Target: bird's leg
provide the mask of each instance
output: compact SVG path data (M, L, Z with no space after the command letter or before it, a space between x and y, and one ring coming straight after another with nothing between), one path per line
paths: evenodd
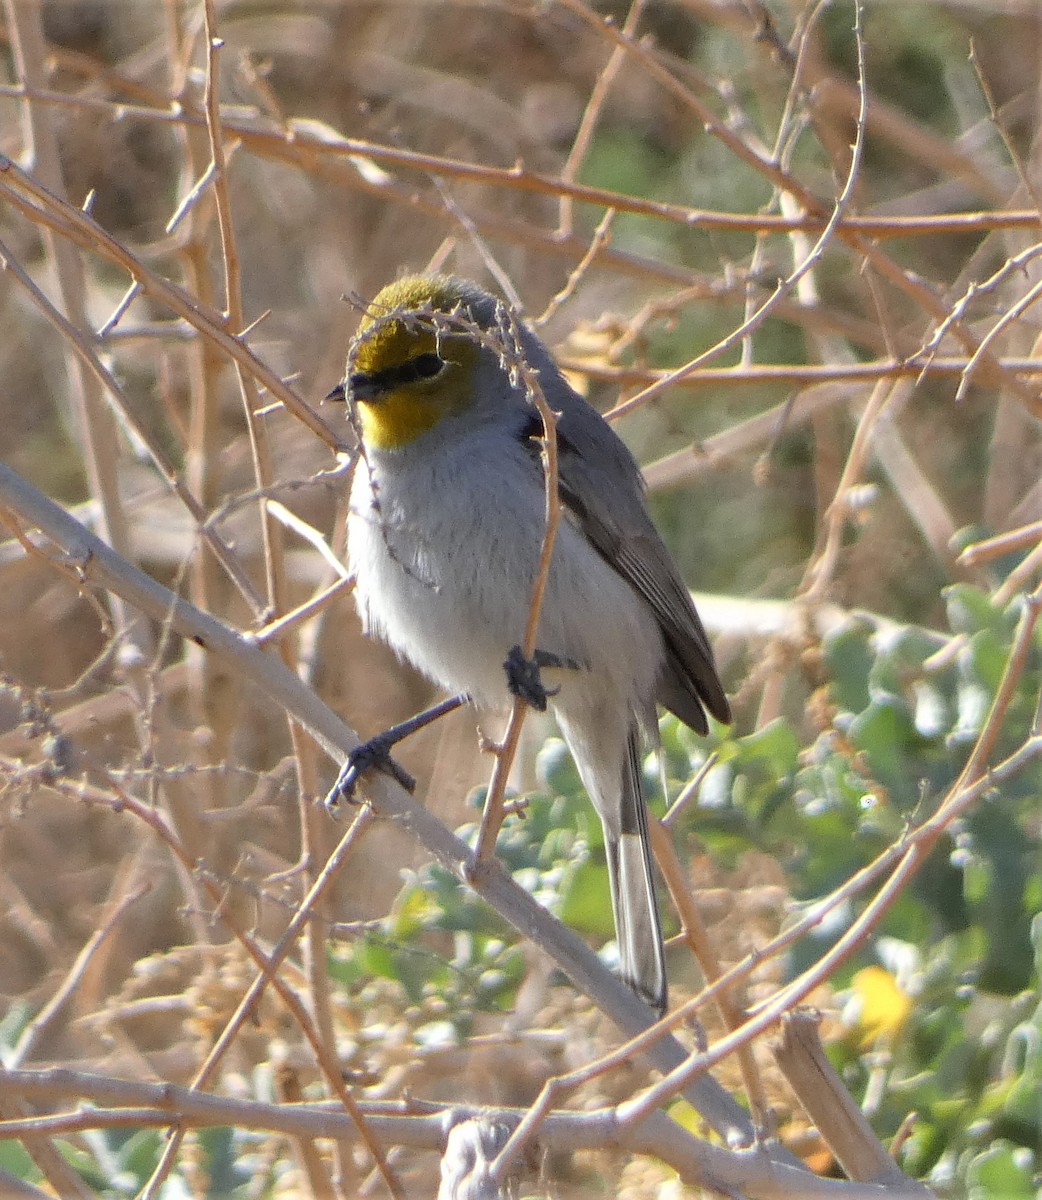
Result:
M541 681L540 671L545 668L555 668L578 669L579 664L572 660L537 648L530 659L525 658L521 646L516 645L511 648L503 665L507 676L507 686L511 694L522 699L533 708L544 713L550 698L557 694L559 688L547 689Z
M470 698L465 694L453 696L378 734L362 743L349 753L335 782L323 800L324 807L333 812L341 800L353 802L355 788L363 776L374 769L382 770L389 774L404 788L411 793L415 789L416 780L391 757L390 750L401 741L468 702Z

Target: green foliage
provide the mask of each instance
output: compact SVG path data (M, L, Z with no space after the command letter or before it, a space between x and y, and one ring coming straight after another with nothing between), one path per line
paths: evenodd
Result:
M880 1070L888 1081L872 1115L877 1132L890 1138L912 1109L919 1115L903 1152L906 1169L957 1195L1030 1195L1034 1154L1042 1153L1042 918L1032 919L1042 900L1038 807L1042 766L1036 761L989 793L951 827L860 954L831 982L836 990L852 984L863 966L880 963L893 975L895 990L910 1001L886 1033L868 1045L853 1032L830 1050L856 1096ZM680 846L697 838L723 868L735 865L751 847L767 851L784 863L797 902L818 902L931 814L957 779L997 694L1022 608L997 609L983 592L961 583L945 593L949 632L852 618L821 644L826 726L813 729L782 718L741 737L719 728L709 744L672 718L662 720L662 763L673 795L715 754L717 759L676 829ZM507 932L469 892L435 866L410 877L381 935L351 949L336 968L345 982L374 974L396 979L414 1001L437 993L462 1032L475 1009L509 1008L523 970L519 951ZM537 759L544 794L531 797L525 818L507 822L499 842L500 858L518 881L572 926L600 942L612 932L601 832L562 741L551 737ZM1029 730L1042 672L1036 647L1005 719L992 762L1021 744ZM849 928L866 897L841 906L791 950L787 965L792 976L812 963ZM649 793L656 794L658 761L647 762Z
M11 1139L0 1140L0 1169L19 1179L39 1183L41 1178L30 1156L21 1142Z
M460 1038L470 1033L474 1012L510 1010L525 966L515 933L469 889L437 863L430 863L408 876L392 910L379 929L334 954L330 966L339 983L361 987L360 999L363 1004L377 992L373 979L400 988L408 1005L435 1005L453 1025ZM577 916L584 903L574 877L582 875L586 821L582 797L576 791L569 797L532 797L522 819L508 821L497 842L497 856L518 882L545 905L556 908L558 902ZM472 844L477 825L468 825L457 832ZM567 777L566 756L559 756L559 769ZM485 798L479 789L474 798L476 805Z
M720 730L711 747L670 717L662 722L662 755L671 790L676 791L704 764L709 748L717 751L695 807L688 810L677 832L681 840L697 837L723 867L733 865L750 847L768 851L785 864L797 901L819 901L931 814L957 779L997 692L1020 615L1019 604L1000 611L978 589L958 584L945 594L951 633L852 620L826 638L821 648L829 722L812 734L782 719L741 737ZM1036 762L986 796L952 828L883 921L874 939L832 984L842 988L866 964L882 961L912 1001L908 1017L885 1044L867 1048L854 1038L832 1049L856 1095L881 1068L889 1082L874 1118L878 1132L891 1136L911 1109L920 1115L903 1154L909 1171L982 1189L1001 1176L1011 1197L1031 1170L1026 1154L1042 1151L1042 1005L1037 978L1042 919L1030 924L1042 896L1037 807L1042 769ZM561 740L550 739L541 752L538 769L548 796L533 797L525 820L508 823L500 842L501 855L515 877L570 924L597 939L611 936L600 831ZM432 928L466 931L448 970L428 970L422 982L459 1002L465 989L472 1003L509 1004L518 975L503 970L500 991L474 987L493 962L511 961L504 930L493 925L478 903L437 868L428 868L406 886L391 935L414 942ZM1037 650L1007 714L996 755L1015 749L1027 734L1041 677ZM788 968L793 975L814 961L851 925L860 901L841 907L791 951ZM403 912L420 912L423 918L406 924ZM656 763L647 764L653 793Z
M925 952L913 952L914 962L906 980L914 1001L907 1024L891 1046L867 1056L846 1043L833 1048L848 1081L856 1090L867 1085L869 1072L881 1069L887 1073L888 1087L873 1120L880 1132L893 1132L909 1110L919 1114L903 1155L903 1166L913 1174L928 1174L939 1189L956 1195L1003 1196L1036 1195L1030 1182L1042 1149L1042 998L1038 983L1039 951L1042 947L1042 921L1037 917L1032 928L1037 962L1031 988L1010 999L988 994L975 980L973 966L960 959L961 944L950 936Z
M867 1090L871 1074L883 1070L889 1083L873 1120L878 1133L893 1135L908 1111L920 1114L904 1152L906 1169L958 1194L1032 1196L1032 1156L1042 1153L1042 998L1039 987L1042 881L1038 808L1042 768L1037 760L990 792L952 826L882 923L874 941L832 983L843 987L864 964L891 959L900 946L899 986L913 999L909 1018L891 1042L867 1050L855 1040L832 1049L856 1095ZM753 734L721 741L698 808L688 814L683 829L703 840L714 857L728 863L750 844L768 850L783 861L799 900L818 901L931 814L957 779L995 699L1022 610L1020 603L998 610L984 592L960 583L945 594L952 637L913 627L880 627L854 619L824 640L822 660L831 720L804 745L792 723L780 719ZM1023 743L1030 730L1040 686L1038 641L1007 712L990 762L995 763ZM797 974L848 929L860 906L844 905L791 952L790 971ZM694 743L687 765L668 758L678 784L703 761L705 749ZM669 730L666 746L684 746L683 734Z
M56 1139L55 1144L67 1161L101 1200L126 1200L139 1195L156 1169L165 1145L163 1131L153 1129L131 1130L113 1128L84 1131L75 1142ZM227 1127L214 1127L190 1133L198 1148L193 1157L192 1184L188 1182L176 1166L159 1195L172 1199L192 1195L208 1200L239 1200L270 1195L270 1190L258 1191L259 1180L247 1173L248 1149L259 1138ZM15 1177L37 1184L43 1183L42 1176L19 1141L0 1140L0 1167Z

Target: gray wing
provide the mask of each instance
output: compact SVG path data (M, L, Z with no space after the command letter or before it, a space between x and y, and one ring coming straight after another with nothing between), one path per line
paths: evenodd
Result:
M730 707L717 672L710 644L691 597L670 554L646 511L642 476L629 451L603 418L569 387L554 367L552 377L544 366L540 376L551 407L561 414L558 423L558 472L561 499L573 519L602 557L643 597L656 616L668 650L657 696L660 703L696 731L706 733L708 728L704 709L724 723L731 721ZM538 414L530 414L525 436L541 436L543 428Z

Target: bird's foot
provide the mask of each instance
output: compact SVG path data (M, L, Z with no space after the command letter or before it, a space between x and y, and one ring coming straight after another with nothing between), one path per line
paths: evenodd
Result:
M387 730L362 743L350 752L335 782L323 800L323 804L328 811L334 812L341 801L356 804L355 792L357 785L365 775L374 770L381 770L388 774L410 793L415 789L416 781L391 755L391 750L400 738L395 730Z
M575 661L547 651L536 649L531 659L525 658L521 646L515 645L511 649L503 665L507 676L507 686L511 694L522 699L539 713L546 710L549 699L558 694L560 687L546 688L542 683L540 673L543 668L578 669L578 665Z
M417 781L392 758L390 752L396 744L468 702L466 694L459 694L448 698L369 739L350 752L333 786L322 801L329 812L333 812L340 801L354 802L354 792L362 777L372 770L381 770L392 777L407 791L413 793Z
M543 685L540 675L541 664L535 655L530 659L525 658L522 649L518 644L511 648L503 665L506 672L508 689L512 695L523 700L530 706L541 713L547 709L548 700L558 689L549 690Z

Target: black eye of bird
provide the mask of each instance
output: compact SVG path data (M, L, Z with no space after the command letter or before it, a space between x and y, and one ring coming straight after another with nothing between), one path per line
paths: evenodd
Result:
M429 352L418 355L409 364L416 379L432 378L439 374L445 365L444 361L435 353Z
M351 373L347 385L353 399L360 402L367 402L377 400L398 387L438 376L445 369L446 363L437 353L427 352L405 361L376 371L357 371ZM338 395L335 388L328 398L335 399Z

